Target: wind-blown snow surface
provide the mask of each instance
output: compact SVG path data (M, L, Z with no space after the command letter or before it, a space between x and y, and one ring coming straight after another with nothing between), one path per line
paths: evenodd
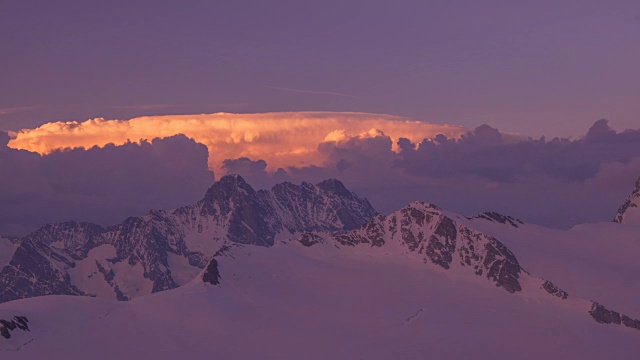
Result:
M71 359L92 358L114 359L121 358L324 359L404 359L419 358L450 359L539 358L624 359L640 352L640 332L624 327L598 324L586 315L586 309L529 288L515 295L497 288L481 278L453 276L426 265L418 259L399 254L372 253L368 251L344 253L331 244L321 243L308 248L296 241L268 248L252 246L236 247L218 258L221 283L217 286L204 283L199 278L180 288L142 297L129 302L121 302L83 297L53 296L26 299L0 304L0 316L21 315L28 317L31 331L19 332L8 341L0 342L2 359L32 359L52 356Z

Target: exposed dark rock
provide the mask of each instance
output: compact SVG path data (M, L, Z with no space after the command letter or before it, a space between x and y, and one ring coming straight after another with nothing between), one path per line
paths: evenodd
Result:
M227 245L223 245L213 256L213 257L217 257L225 255L225 254L231 250L231 246Z
M124 294L119 287L114 281L115 277L115 272L111 269L107 270L100 262L96 260L95 262L98 270L103 276L105 281L111 286L114 291L116 295L116 299L120 301L128 301L129 297Z
M484 212L468 219L483 219L503 224L507 224L517 228L520 225L525 224L520 220L510 216L504 215L494 212Z
M353 193L346 189L346 187L338 180L334 178L322 181L315 186L327 192L330 192L335 194L339 197L351 200L354 200Z
M639 177L635 184L634 188L631 193L626 200L622 203L617 212L612 222L624 223L628 213L631 210L640 207L640 179ZM635 211L640 211L639 209Z
M113 288L114 291L116 295L116 299L119 301L127 301L131 299L123 293L118 285L114 285Z
M17 326L12 320L11 322L6 320L0 319L0 324L10 330L14 330Z
M496 286L502 287L509 292L513 293L522 290L519 280L519 276L522 269L512 252L503 244L494 238L490 238L484 247L486 253L485 258L483 263L486 270L487 270L486 277L496 282Z
M598 303L594 302L593 301L591 310L589 312L596 322L603 323L607 324L612 322L612 319L611 312L602 305Z
M16 321L16 325L22 330L27 331L29 331L28 324L28 319L24 316L15 316L14 319Z
M208 283L213 285L217 285L220 284L220 276L218 268L218 263L216 259L212 258L202 276L202 278L203 282Z
M383 215L379 215L372 219L364 225L363 225L361 229L355 230L345 234L334 237L335 241L342 245L351 246L355 246L359 244L370 244L379 247L384 245L384 236L385 232L384 225L384 221L385 217Z
M564 300L568 298L568 293L565 291L561 289L551 282L547 280L544 280L546 281L542 284L541 288L548 292L550 294L560 298Z
M0 336L1 336L7 339L11 338L11 333L17 329L24 331L30 331L28 324L28 319L24 316L16 316L11 320L0 319Z
M4 302L27 297L58 294L63 295L89 295L71 284L70 277L63 267L72 268L75 264L70 255L61 250L56 250L44 244L30 240L21 242L9 264L0 271L0 302Z
M626 326L632 328L636 328L640 329L636 324L636 320L633 319L625 315L622 315L622 323Z
M321 237L315 234L311 233L304 233L298 240L301 244L307 247L310 247L316 244L322 243L323 241Z
M449 270L456 247L457 230L455 225L452 220L446 217L442 217L435 230L434 235L430 236L425 252L426 256L435 264Z
M596 302L592 302L592 306L589 313L596 322L604 324L623 324L628 327L640 330L640 320L630 318L629 316L608 309L602 305Z
M352 247L366 245L379 247L384 245L387 239L393 239L407 248L408 252L422 255L425 263L432 263L445 269L450 269L454 262L465 267L470 267L475 275L484 276L493 281L498 286L512 293L523 290L518 279L522 270L514 255L500 242L496 239L461 225L443 214L441 209L434 205L417 202L387 216L379 215L360 228L343 235L334 236L334 240L340 245Z

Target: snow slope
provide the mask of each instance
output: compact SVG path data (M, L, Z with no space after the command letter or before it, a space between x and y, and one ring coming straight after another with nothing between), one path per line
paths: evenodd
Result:
M576 226L569 230L557 230L529 224L525 224L515 227L483 220L474 219L467 224L472 227L500 239L514 254L522 266L532 273L547 279L552 279L554 283L570 293L599 302L626 313L640 314L640 279L637 275L640 271L640 225L608 223L585 224Z
M478 277L454 276L438 267L400 253L373 253L368 246L345 254L332 243L320 243L307 247L296 241L268 248L251 246L235 246L216 258L221 279L219 285L206 284L199 278L182 287L123 302L84 297L50 296L19 300L0 304L0 318L20 315L28 318L30 331L15 330L9 340L0 338L0 353L3 359L29 359L51 357L77 359L153 358L158 359L191 358L258 359L468 359L516 358L521 359L561 358L576 359L628 359L630 355L640 353L640 331L620 326L599 324L589 317L583 300L567 301L530 286L532 277L523 282L524 292L509 293Z

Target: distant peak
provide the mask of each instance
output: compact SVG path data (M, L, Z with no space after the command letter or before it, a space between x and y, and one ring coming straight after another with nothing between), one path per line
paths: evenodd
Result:
M255 191L239 174L232 174L224 176L210 187L205 196L204 202L208 203L212 203L219 200L228 199L235 194L244 193L248 195L255 193Z
M413 201L408 205L404 208L413 208L430 209L438 211L442 211L442 209L436 205L431 203L427 203L422 201Z
M213 185L213 187L221 188L227 192L232 191L236 189L243 189L249 193L253 193L254 189L238 174L230 174L224 176Z
M238 174L229 174L220 178L219 183L232 183L236 184L241 183L246 183L246 181Z
M322 190L326 191L349 198L353 197L352 196L351 192L346 188L342 182L334 178L333 178L322 181L315 185Z

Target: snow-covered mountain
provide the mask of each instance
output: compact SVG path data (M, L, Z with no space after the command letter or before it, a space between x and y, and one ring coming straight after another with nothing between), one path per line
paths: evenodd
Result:
M286 183L278 184L271 189L256 191L239 176L231 175L222 178L212 186L198 203L171 211L152 211L145 216L128 218L121 224L106 228L94 224L71 222L47 225L24 238L0 243L2 249L0 279L0 302L35 296L55 294L95 296L110 299L127 300L143 295L174 288L187 283L195 277L219 248L228 243L272 246L277 238L305 232L336 234L358 227L377 214L368 201L349 191L337 180L326 180L315 185L304 183L297 185Z
M569 293L548 280L535 277L521 267L516 257L502 242L491 236L471 228L463 223L467 218L446 212L434 205L420 202L414 202L408 206L387 216L379 215L360 228L343 235L334 236L328 242L332 243L344 253L366 254L372 256L398 255L419 260L433 269L444 271L457 278L482 279L511 293L523 293L537 297L551 295L567 301L578 307L589 307L588 312L596 322L622 324L627 327L640 330L640 321L623 314L608 309L596 302L573 297L569 298ZM481 216L470 219L483 219L513 228L518 228L513 218L508 221L495 221L506 218L494 213L490 217ZM300 243L307 246L327 242L315 234L299 238ZM309 236L318 240L309 243Z
M470 253L484 257L479 264L502 264L500 255L488 260L486 246L498 246L495 239L472 230L455 218L428 204L415 203L388 216L376 218L362 229L334 237L305 234L293 240L278 241L271 247L230 244L219 250L199 276L185 286L123 302L75 296L49 296L18 300L0 304L0 319L24 318L29 330L14 327L7 339L0 338L0 349L5 349L9 359L28 359L46 356L54 349L57 356L70 359L153 358L297 359L356 358L379 359L412 359L417 358L452 359L539 358L624 359L640 352L640 335L634 319L577 296L532 275L518 265L517 289L503 287L497 280L478 273L474 265L466 265L460 252L470 241L485 245ZM439 261L433 262L425 250L430 242L455 241L455 251L448 269ZM364 234L371 234L378 241L359 241ZM450 222L455 232L442 233ZM427 239L414 248L412 239Z
M255 192L238 176L221 179L198 204L168 212L155 211L137 220L146 231L122 224L110 229L75 223L56 237L37 237L46 227L24 239L11 242L19 245L8 268L19 272L18 281L57 286L74 295L88 294L89 286L76 280L98 272L102 279L121 288L148 278L117 267L151 261L137 254L164 254L147 244L155 244L167 253L197 260L196 276L167 255L167 264L157 260L175 279L182 268L183 286L122 302L78 296L45 296L0 303L0 349L11 350L11 358L26 359L45 356L54 348L64 358L209 357L232 358L360 358L383 359L437 358L448 359L539 358L626 359L640 351L640 302L638 225L609 223L579 225L567 231L527 224L512 217L490 212L469 218L417 201L387 216L376 214L368 203L332 180L315 185L280 184L269 191ZM104 242L126 232L124 259L114 263L118 242ZM113 255L101 253L106 246L114 246Z
M619 223L636 224L640 224L640 177L636 183L634 188L629 196L623 203L620 207L613 221Z

